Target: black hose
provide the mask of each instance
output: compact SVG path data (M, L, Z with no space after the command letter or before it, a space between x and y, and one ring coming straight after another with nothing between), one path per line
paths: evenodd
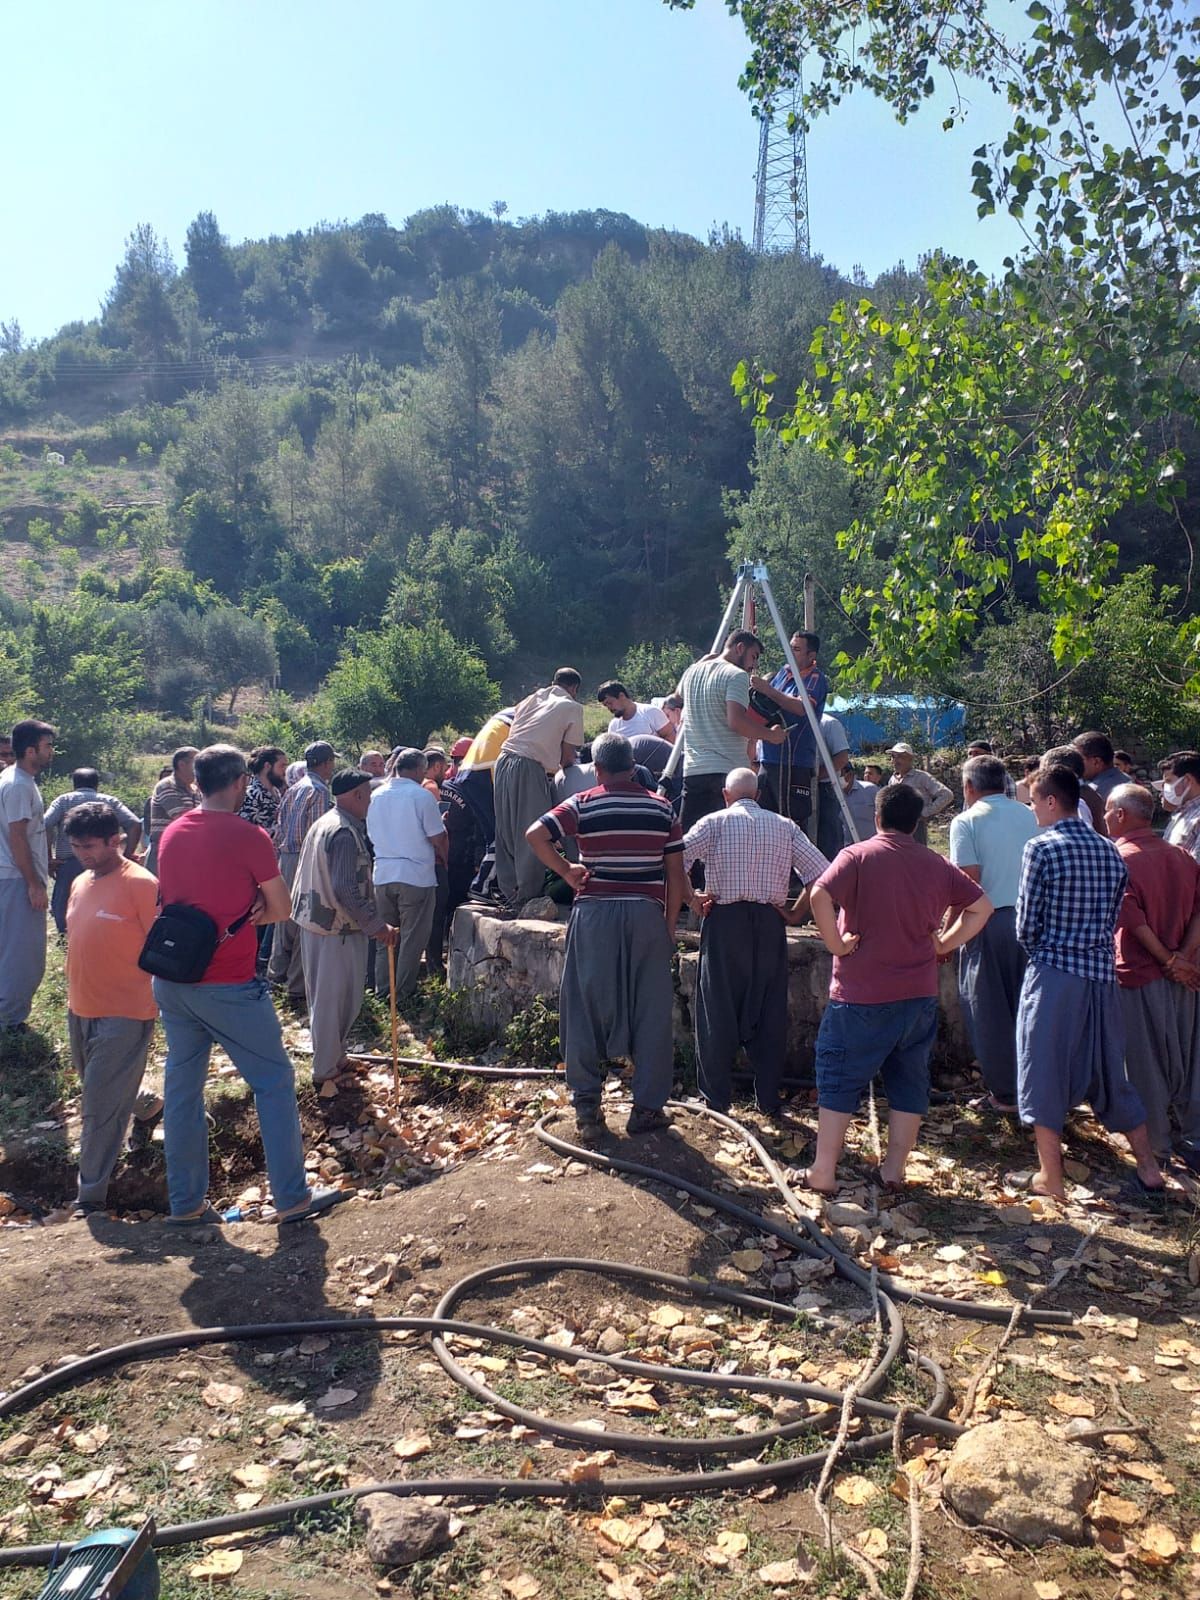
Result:
M810 1430L820 1419L811 1417L751 1434L704 1439L598 1431L549 1420L506 1401L459 1364L444 1341L457 1335L525 1349L557 1361L598 1363L620 1372L683 1386L784 1396L841 1408L845 1393L821 1385L658 1365L550 1343L498 1327L454 1319L448 1314L475 1290L504 1279L579 1271L615 1277L695 1299L712 1300L791 1323L794 1308L746 1292L630 1264L563 1257L509 1261L481 1269L451 1285L430 1317L329 1318L184 1330L137 1339L86 1356L31 1381L0 1401L0 1421L25 1410L47 1396L104 1371L150 1357L199 1346L319 1332L360 1334L388 1330L428 1332L439 1361L453 1380L490 1407L543 1434L596 1448L600 1444L631 1454L704 1457L752 1453ZM803 1236L683 1177L571 1144L548 1131L549 1113L535 1125L538 1138L561 1155L678 1188L809 1257L830 1258L841 1277L871 1292L887 1334L885 1349L851 1403L854 1413L891 1424L843 1446L848 1459L862 1459L890 1448L898 1408L873 1399L903 1350L904 1329L893 1299L901 1298L961 1317L1008 1322L1009 1309L918 1294L882 1275L865 1271L820 1231L798 1205L780 1169L757 1139L733 1120L697 1107L677 1108L715 1119L747 1141L805 1231ZM821 1452L734 1468L572 1482L558 1479L401 1479L340 1490L157 1530L153 1544L160 1549L294 1521L372 1493L463 1496L473 1500L594 1498L597 1494L635 1496L707 1492L796 1479L820 1471L829 1452ZM942 1368L925 1356L916 1356L916 1365L933 1380L933 1395L925 1412L905 1411L902 1426L955 1439L964 1430L946 1419L951 1394ZM0 1568L49 1565L62 1549L59 1543L0 1549ZM1028 1320L1049 1325L1072 1321L1068 1313L1034 1312Z

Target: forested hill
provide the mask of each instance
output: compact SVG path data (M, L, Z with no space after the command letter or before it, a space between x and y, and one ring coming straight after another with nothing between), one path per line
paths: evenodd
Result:
M0 551L4 574L0 714L31 705L60 720L71 703L73 754L116 747L130 734L127 713L180 718L270 680L296 698L322 690L317 712L347 740L467 723L561 655L612 665L635 643L649 677L657 644L708 641L734 554L767 552L788 611L808 565L823 579L822 624L833 648L862 645L832 600L848 576L834 536L857 512L860 494L841 465L797 450L760 449L729 384L740 359L772 370L785 397L807 372L813 332L843 294L869 293L885 310L923 287L900 267L873 285L847 279L817 259L755 255L736 237L697 241L600 210L509 222L498 204L492 217L439 206L393 228L383 216L230 246L209 212L188 228L182 267L148 225L135 228L99 314L27 349L14 322L0 327ZM1179 547L1155 512L1117 531L1133 565L1153 560L1168 577Z

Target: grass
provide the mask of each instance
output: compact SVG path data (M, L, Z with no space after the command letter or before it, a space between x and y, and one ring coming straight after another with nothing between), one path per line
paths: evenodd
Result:
M64 948L50 925L45 978L35 997L26 1034L0 1040L0 1139L27 1132L35 1122L50 1120L49 1108L78 1090L78 1081L70 1064L68 1043L65 962Z

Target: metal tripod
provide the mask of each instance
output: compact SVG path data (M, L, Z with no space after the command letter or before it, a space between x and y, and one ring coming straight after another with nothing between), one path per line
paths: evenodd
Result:
M820 722L800 672L772 590L766 564L748 561L742 563L736 574L734 587L714 638L711 654L718 654L746 603L753 600L756 589L760 592L771 618L781 649L791 671L797 694L802 701L822 765L830 780L829 786L840 807L849 838L857 842L859 837L846 801L844 792L820 726ZM673 775L682 756L687 717L686 702L682 714L683 725L662 774L664 781Z

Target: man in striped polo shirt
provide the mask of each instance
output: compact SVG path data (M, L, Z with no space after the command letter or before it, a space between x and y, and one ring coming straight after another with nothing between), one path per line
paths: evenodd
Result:
M630 741L618 734L605 734L592 745L598 785L563 801L529 827L525 837L536 858L575 889L560 995L560 1039L579 1132L587 1140L606 1132L601 1105L604 1062L621 1057L632 1060L634 1106L626 1127L629 1134L652 1132L670 1125L664 1108L672 1087L673 1065L671 953L673 931L687 892L682 865L682 832L668 802L637 784ZM568 862L555 848L570 837L578 843L580 862Z

